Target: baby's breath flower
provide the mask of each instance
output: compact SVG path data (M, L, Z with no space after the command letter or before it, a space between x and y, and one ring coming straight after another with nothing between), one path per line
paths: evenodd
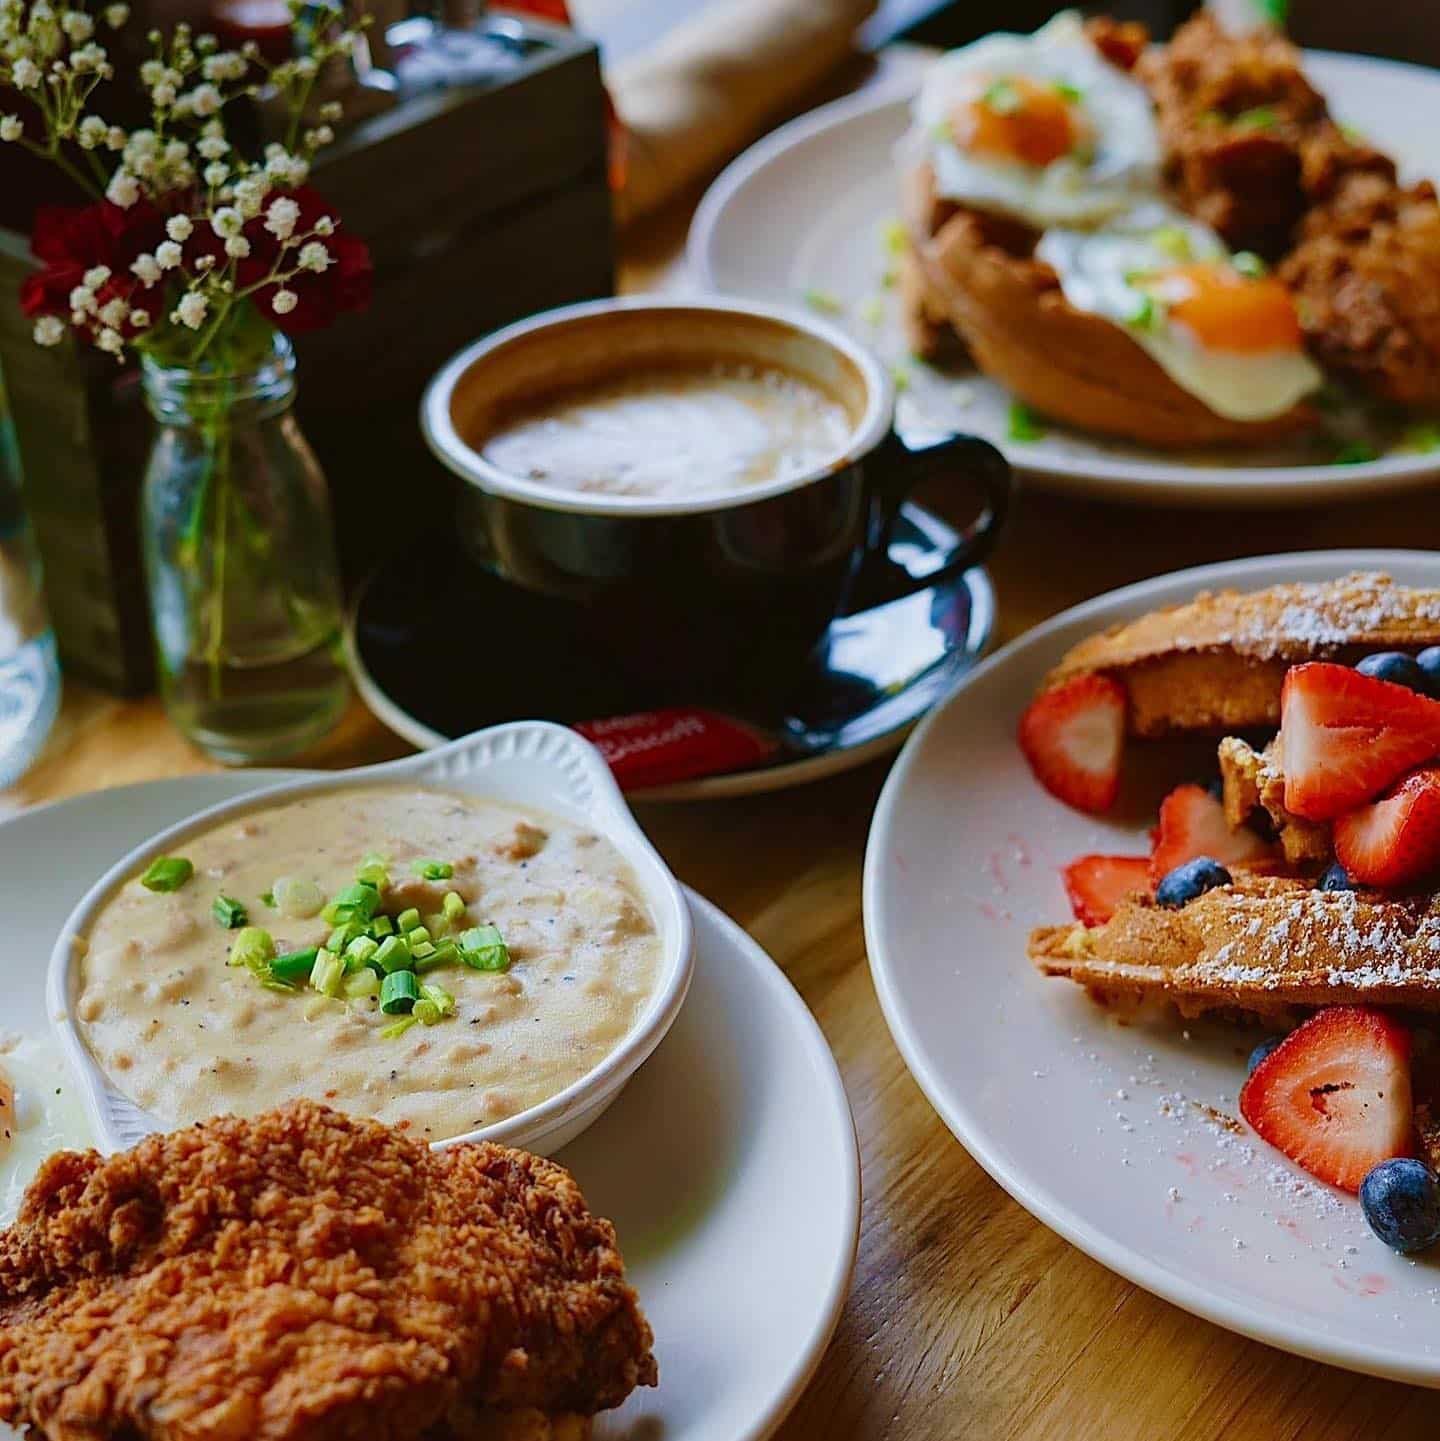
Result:
M69 10L61 18L61 27L69 39L76 44L89 40L95 28L93 19L87 14L78 10Z
M214 115L221 108L223 101L220 92L215 85L207 82L195 87L190 93L189 97L191 110L202 118Z
M129 319L132 326L138 329L148 328L151 323L151 317L148 311L141 308L137 308L130 311Z
M172 241L182 242L190 238L194 229L193 221L188 215L178 214L169 218L166 222L166 233Z
M318 113L320 121L332 123L339 121L343 115L343 105L336 101L330 101L323 104L319 107Z
M117 329L122 326L129 312L129 307L125 301L117 297L106 303L98 312L99 319L104 325Z
M229 176L230 172L227 165L219 161L215 161L205 167L201 175L208 187L215 188L223 184Z
M299 78L305 80L313 80L318 72L318 64L313 56L305 55L295 61L293 66L294 74Z
M178 267L182 259L182 251L180 245L172 241L166 241L158 245L154 253L154 258L156 263L162 271Z
M203 323L208 309L208 303L205 297L197 292L191 291L182 297L172 315L173 320L193 330L198 330Z
M183 141L175 139L166 143L163 154L164 161L169 165L177 165L186 160L189 154L189 145Z
M256 172L246 175L235 183L233 194L233 199L236 207L246 219L253 218L259 214L270 188L270 182L264 173Z
M112 272L108 266L98 265L87 270L83 276L83 284L93 290L103 286L111 277Z
M280 196L271 202L266 212L265 229L282 242L289 240L292 235L300 213L299 205L292 199L287 196Z
M166 65L158 59L153 58L143 62L140 66L138 72L141 82L148 88L160 83L166 78Z
M204 273L210 271L215 266L215 256L208 254L203 254L196 259L194 267L197 272Z
M127 209L134 205L140 197L141 189L137 178L123 168L116 171L112 177L106 190L106 198L122 209Z
M309 241L301 247L298 258L300 268L322 274L331 262L331 257L326 247L317 241Z
M284 315L293 311L298 303L298 297L295 292L288 289L282 288L276 290L272 298L272 310L279 315Z
M78 142L85 150L94 150L104 143L108 130L106 122L100 116L88 115L81 120L77 129Z
M243 218L239 211L233 207L221 207L215 211L211 218L211 227L216 235L225 238L239 234L243 226Z
M231 147L222 135L205 134L197 141L196 148L199 154L207 160L217 160L228 152Z
M218 48L219 41L215 35L209 33L205 33L196 38L195 45L197 52L203 55L208 55Z
M120 29L129 19L130 12L129 5L124 3L112 3L104 9L103 14L107 25L112 29Z
M163 81L153 86L150 92L150 97L153 105L158 109L167 109L173 105L178 97L175 87Z
M73 314L83 317L96 309L96 299L94 293L89 287L82 285L72 288L69 297L69 303Z
M36 343L48 347L57 345L64 338L65 330L63 322L57 316L48 315L37 318L34 325L33 336Z
M233 52L222 52L207 56L202 64L202 74L207 81L236 81L243 79L248 69L249 62L243 54Z
M7 114L0 118L0 141L9 142L15 142L20 140L23 134L23 124L19 117L13 114Z
M117 330L106 326L98 332L95 341L96 346L104 352L119 356L123 349L123 338Z
M42 76L39 68L30 58L22 56L14 62L11 72L11 81L16 89L23 91L37 87L40 83Z
M72 50L69 58L72 69L78 73L100 72L105 68L107 56L105 49L97 44L89 43Z
M146 252L139 254L129 267L145 287L151 287L160 280L162 272L160 265L154 254Z
M106 148L113 152L122 151L126 144L127 139L125 131L120 126L111 126L107 131L105 142Z
M249 256L251 249L249 241L242 235L234 235L225 240L225 249L227 256L236 259L243 259Z
M335 222L330 216L322 216L317 219L313 228L316 235L327 237L333 234L335 229Z

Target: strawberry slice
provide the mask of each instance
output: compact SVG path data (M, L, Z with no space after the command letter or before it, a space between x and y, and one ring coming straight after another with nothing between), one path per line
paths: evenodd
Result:
M1147 858L1098 855L1085 855L1072 862L1062 872L1063 882L1076 919L1090 926L1100 925L1109 920L1122 900L1135 893L1146 894L1150 889L1149 864Z
M1412 768L1440 754L1440 703L1404 686L1374 678L1339 664L1314 662L1290 668L1283 683L1281 707L1286 809L1309 820L1332 820L1370 800Z
M1126 693L1117 680L1098 674L1083 675L1041 693L1026 710L1019 725L1019 743L1038 780L1051 794L1076 809L1092 813L1104 812L1112 805L1118 792L1125 723Z
M1379 887L1400 888L1440 868L1440 767L1429 767L1412 772L1383 798L1337 819L1332 832L1336 856L1353 882Z
M1317 1013L1285 1038L1253 1071L1240 1091L1240 1109L1247 1122L1263 1138L1317 1178L1354 1193L1369 1170L1381 1161L1414 1152L1409 1033L1394 1019L1373 1007L1335 1006Z
M1274 849L1246 825L1234 830L1229 827L1221 801L1199 784L1187 783L1176 788L1162 801L1150 861L1150 878L1156 884L1178 865L1201 856L1208 856L1228 868L1252 866L1269 861L1274 857Z

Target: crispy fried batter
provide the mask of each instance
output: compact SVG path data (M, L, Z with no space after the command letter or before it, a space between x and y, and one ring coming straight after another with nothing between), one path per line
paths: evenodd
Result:
M571 1176L553 1163L502 1147L477 1143L435 1152L389 1128L300 1101L252 1120L224 1117L144 1142L124 1155L62 1152L48 1160L27 1192L17 1223L0 1236L0 1418L60 1441L113 1437L200 1441L402 1441L417 1437L583 1436L583 1418L657 1379L650 1332L624 1275L611 1224L591 1214Z
M1370 146L1346 136L1330 117L1324 100L1304 76L1299 51L1278 32L1263 29L1239 35L1229 33L1204 10L1178 30L1168 45L1147 52L1137 63L1137 72L1154 97L1165 156L1165 176L1182 208L1217 230L1233 247L1251 249L1274 259L1289 247L1297 223L1311 206L1328 200L1349 176L1366 173L1393 182L1394 163Z

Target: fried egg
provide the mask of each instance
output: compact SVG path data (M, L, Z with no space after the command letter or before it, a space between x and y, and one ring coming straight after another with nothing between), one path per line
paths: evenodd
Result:
M1260 421L1281 415L1322 384L1322 373L1305 353L1300 323L1291 294L1251 255L1232 256L1216 233L1165 205L1153 201L1095 231L1058 227L1045 232L1034 253L1055 271L1067 302L1076 310L1100 316L1120 326L1182 387L1219 416L1238 421Z
M71 1080L59 1050L50 1039L9 1034L0 1037L0 1226L13 1222L25 1189L44 1160L58 1149L86 1149L94 1143L77 1088Z
M914 107L909 146L912 158L929 158L939 196L1024 221L1039 230L1053 224L1090 225L1125 210L1159 186L1161 151L1151 100L1142 86L1103 57L1090 42L1076 13L1064 12L1030 36L996 33L944 55L929 71Z

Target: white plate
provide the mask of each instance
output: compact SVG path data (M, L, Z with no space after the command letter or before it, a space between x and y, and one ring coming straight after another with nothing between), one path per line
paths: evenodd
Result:
M1422 484L1440 472L1440 454L1396 453L1362 465L1306 464L1303 450L1192 453L1178 457L1051 426L1042 440L1020 445L1008 439L1009 395L1001 386L967 372L961 380L907 360L896 295L880 287L887 261L881 241L882 226L898 214L893 148L907 127L914 77L904 82L833 103L791 122L746 151L717 178L699 207L689 236L688 257L692 276L702 287L763 300L797 302L807 289L827 293L843 302L845 322L906 372L910 384L900 398L896 421L904 433L918 435L965 429L1000 444L1014 464L1053 488L1159 504L1294 504ZM1431 137L1440 132L1440 75L1417 66L1326 52L1306 52L1306 69L1337 115L1396 156L1406 176L1435 175L1440 169ZM882 300L884 316L877 325L860 317L867 301Z
M1070 919L1059 868L1083 852L1145 855L1153 810L1131 805L1129 820L1099 820L1070 810L1038 787L1015 743L1015 723L1046 672L1072 643L1103 627L1223 584L1246 588L1330 577L1355 568L1384 569L1403 582L1440 588L1440 554L1354 550L1267 557L1182 572L1113 592L1056 617L984 662L906 744L881 797L867 847L864 886L866 937L873 978L891 1031L912 1073L942 1118L982 1166L1036 1217L1099 1261L1156 1294L1228 1328L1309 1357L1403 1380L1440 1386L1440 1265L1396 1257L1369 1233L1356 1201L1313 1181L1254 1136L1218 1125L1204 1106L1234 1117L1247 1054L1260 1033L1217 1023L1184 1025L1174 1016L1123 1026L1069 982L1040 977L1024 955L1030 927ZM1128 756L1146 802L1195 770L1169 770L1178 753L1132 745Z
M663 1436L665 1441L756 1441L773 1433L812 1375L845 1303L858 1232L859 1174L853 1127L840 1078L819 1029L786 978L755 943L708 902L689 894L697 947L691 997L669 1035L604 1117L557 1158L575 1172L592 1206L615 1221L630 1274L656 1333L661 1383L597 1424L597 1439ZM90 881L118 853L200 810L295 773L251 772L199 776L101 792L19 816L0 828L0 855L7 923L5 1025L44 1033L43 967L37 965Z

